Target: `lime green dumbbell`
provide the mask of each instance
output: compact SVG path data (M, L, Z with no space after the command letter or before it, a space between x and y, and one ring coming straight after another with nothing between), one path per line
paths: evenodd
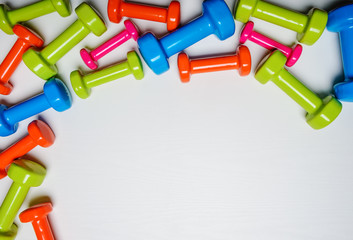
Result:
M71 13L71 6L69 0L43 0L33 4L17 9L13 10L9 10L7 6L3 4L0 4L0 29L4 31L5 33L10 34L14 34L12 29L14 25L20 22L24 22L56 11L63 17L68 17Z
M284 68L287 58L279 51L275 51L258 69L255 74L255 78L261 83L264 84L271 80L273 82L296 102L307 111L306 120L311 127L315 129L321 129L327 126L337 118L342 109L342 104L337 99L330 95L322 100L314 93L299 81Z
M41 78L46 80L56 75L57 73L57 69L55 63L80 42L91 32L97 36L101 35L107 30L103 20L100 17L87 3L82 3L75 9L78 19L74 23L52 42L48 45L40 52L38 52L33 49L29 49L23 56L23 61L29 68L32 71Z
M9 177L13 180L13 182L0 208L0 240L13 240L16 236L17 230L17 226L13 223L16 216L22 204L26 197L30 187L37 187L41 185L45 177L46 173L46 169L38 163L29 160L21 159L19 160L15 160L10 166L7 173Z
M234 13L235 19L244 23L248 22L249 18L252 16L292 30L298 33L297 37L298 41L304 44L311 45L315 43L319 39L323 32L326 26L328 18L328 12L315 8L311 9L307 15L300 13L295 12L266 2L262 0L238 0L238 2L235 6Z
M70 76L72 86L75 92L80 98L85 99L90 96L91 88L101 85L106 83L126 76L132 73L137 80L141 80L144 76L142 64L139 55L134 51L132 51L127 54L127 61L123 62L102 70L94 72L83 77L79 70L73 71Z

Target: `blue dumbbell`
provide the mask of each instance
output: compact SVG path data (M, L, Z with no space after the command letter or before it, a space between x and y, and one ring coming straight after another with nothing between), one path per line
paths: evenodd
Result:
M138 39L138 43L140 52L145 61L148 65L156 74L160 74L168 70L169 68L168 58L180 52L186 48L203 39L212 34L215 34L220 40L224 40L232 36L235 31L235 23L232 14L224 0L205 0L203 3L203 15L184 26L158 40L156 38L152 33L148 33Z
M339 33L341 49L341 53L343 61L344 72L345 76L345 81L341 83L336 84L334 87L335 94L338 99L344 101L353 102L353 43L352 45L353 37L353 4L341 7L334 10L329 13L328 18L327 29L330 31Z
M68 89L64 83L58 79L52 78L44 84L43 93L36 96L17 105L13 106L9 108L1 103L0 106L0 136L8 136L12 134L17 130L19 122L33 116L38 114L50 108L52 108L57 111L60 112L64 111L70 108L72 104L72 99L70 93Z

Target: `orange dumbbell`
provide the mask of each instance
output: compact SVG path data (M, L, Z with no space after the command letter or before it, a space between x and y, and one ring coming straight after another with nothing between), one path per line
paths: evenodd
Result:
M51 212L53 208L51 202L48 202L44 203L38 204L27 209L20 213L19 218L22 223L26 223L31 222L35 232L38 240L53 240L55 239L51 228L48 219L47 215Z
M172 1L167 10L166 8L149 6L141 4L131 3L127 3L122 0L108 0L108 16L110 21L118 24L125 15L125 17L141 19L152 21L167 23L167 27L168 31L172 31L176 29L180 22L180 3L177 1Z
M28 125L28 135L23 138L19 141L8 148L1 153L0 154L0 179L1 179L7 176L6 169L15 159L21 157L37 146L47 147L51 146L54 142L55 136L53 132L49 126L44 122L39 120L35 120Z
M178 54L178 64L180 77L181 81L185 83L190 81L191 74L195 74L211 72L229 70L233 70L235 69L239 71L240 76L245 76L249 74L251 70L251 56L249 50L246 46L240 46L237 50L235 55L228 56L224 56L213 58L198 59L190 61L188 56L184 53Z
M44 43L42 39L36 34L29 29L21 25L16 24L13 28L13 32L18 36L18 39L6 57L3 61L0 66L0 94L6 95L10 94L12 90L12 85L8 82L11 76L18 66L22 60L22 56L31 46L37 47L41 47Z

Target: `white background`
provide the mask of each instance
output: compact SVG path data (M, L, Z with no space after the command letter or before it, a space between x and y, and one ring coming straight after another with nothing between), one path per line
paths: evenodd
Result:
M40 118L51 126L57 137L54 145L47 149L39 147L30 152L26 158L38 161L47 167L48 173L42 186L31 190L20 211L33 204L50 199L55 209L50 215L50 220L57 239L196 240L279 240L288 239L312 240L353 239L353 187L352 135L353 103L343 103L343 111L336 121L323 130L314 130L305 123L305 111L272 83L262 85L253 78L256 66L268 51L248 41L253 60L253 71L248 77L241 77L234 71L194 75L189 84L182 84L179 80L176 55L170 58L171 69L158 77L144 64L145 78L139 82L130 76L93 89L91 97L86 100L79 99L71 90L69 74L78 67L89 73L80 58L79 51L82 47L94 48L124 29L123 24L110 23L106 13L107 1L91 0L91 4L100 12L108 26L108 31L99 38L91 34L57 63L60 78L68 84L73 95L73 108L62 113L49 110L36 117L21 122L18 131L10 137L0 138L0 149L6 148L24 136L31 121ZM301 59L290 71L310 88L322 96L329 94L335 81L343 80L338 34L326 31L314 46L305 46ZM10 80L15 88L10 96L1 96L0 101L10 106L41 92L44 83L22 63ZM222 43L213 35L185 50L192 57L234 53L243 23L236 22L236 34ZM32 27L49 43L76 19L75 12L65 19L54 13L31 21L26 24ZM290 46L295 43L295 33L277 26L254 19L256 30ZM312 6L331 10L339 0L273 0L272 2L306 13ZM202 0L180 0L182 25L201 14ZM127 51L137 49L136 43L131 40L98 62L101 67L125 60ZM134 20L142 33L150 30L162 37L166 32L166 24ZM18 240L36 239L31 224L21 224L17 217L16 222L19 226ZM17 38L0 32L1 49L0 59L4 58ZM1 202L12 182L8 177L0 181L0 198ZM15 9L34 1L12 0L9 4ZM156 5L168 6L169 0L145 0ZM72 0L73 9L80 4L82 0ZM232 10L235 1L226 0Z

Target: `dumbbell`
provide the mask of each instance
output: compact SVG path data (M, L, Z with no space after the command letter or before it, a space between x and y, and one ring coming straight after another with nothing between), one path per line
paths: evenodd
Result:
M22 223L26 223L31 222L38 240L53 240L55 239L51 228L48 220L47 215L51 212L53 208L51 203L50 202L46 202L44 203L38 204L27 209L20 213L19 218Z
M9 81L11 76L18 66L22 60L22 56L31 46L36 47L41 47L44 43L41 37L40 37L30 29L18 24L13 27L13 31L18 37L18 39L13 46L8 54L3 61L0 66L0 94L7 95L11 93L13 87Z
M44 122L40 120L33 120L28 126L28 134L23 138L2 152L0 154L0 179L1 179L7 176L6 169L14 160L25 155L30 151L37 146L40 146L46 148L50 146L54 143L55 136L51 128Z
M247 40L249 40L269 50L279 49L287 58L286 66L290 67L292 66L297 62L301 55L303 49L301 45L300 44L296 44L293 48L286 46L253 30L254 26L253 22L249 21L244 27L241 33L240 40L239 39L240 44L244 44Z
M78 96L83 99L89 98L91 92L91 88L101 85L106 83L126 76L132 73L137 80L141 80L144 76L143 69L141 61L139 57L135 51L132 51L127 54L127 61L117 64L105 69L98 71L92 73L82 77L82 73L78 70L72 72L70 76L72 87L77 95Z
M171 31L175 30L178 26L180 22L180 3L177 1L172 1L169 6L168 9L161 7L148 6L148 5L132 3L127 3L122 0L108 0L108 16L110 21L114 23L119 23L124 16L131 18L141 19L158 22L167 23L167 30Z
M327 12L323 10L315 8L312 8L307 15L289 10L270 3L268 3L262 0L239 0L235 6L234 11L235 19L239 21L244 23L248 22L249 18L252 17L258 18L263 20L289 29L294 31L298 33L297 38L299 42L309 45L313 45L320 37L325 29L328 17Z
M5 239L7 240L15 238L17 231L17 226L13 223L16 216L31 187L37 187L41 185L45 177L46 173L46 169L41 165L35 162L28 160L24 159L20 159L13 162L10 166L8 170L8 175L13 181L13 182L0 208L0 239Z
M38 52L33 49L29 49L23 56L23 60L29 69L41 78L45 80L49 79L57 74L57 70L55 63L81 41L91 32L97 36L101 35L106 31L106 27L103 21L97 13L86 3L82 3L75 9L78 19L74 23L52 42L39 52Z
M57 111L60 112L64 111L70 108L72 103L70 92L64 83L58 79L53 78L44 83L43 93L36 96L30 99L9 108L1 103L0 106L0 136L8 136L12 134L17 131L18 126L18 122L38 114L50 108L52 108Z
M168 58L212 34L215 34L220 40L224 40L233 35L235 30L235 24L231 13L226 3L222 0L205 0L203 3L203 15L184 26L167 35L159 40L151 33L148 33L138 39L139 50L148 66L157 74L161 74L169 69Z
M87 66L91 69L95 69L99 66L98 65L97 61L101 58L121 45L130 39L132 39L136 41L139 35L137 28L134 25L130 20L125 20L124 23L126 29L121 32L100 46L90 52L89 51L85 49L81 49L80 53L81 57Z
M255 77L260 83L264 84L271 80L274 83L302 107L307 111L306 118L307 123L314 129L321 129L327 126L335 120L342 110L342 105L336 98L331 95L328 96L323 99L320 98L292 75L284 68L287 58L280 51L276 50L266 59L266 57L255 73Z
M240 76L245 76L249 74L251 69L251 57L249 49L245 46L241 45L237 50L235 55L210 58L198 59L192 60L190 61L188 56L184 53L180 53L178 56L178 63L179 73L181 81L185 83L190 81L191 74L195 74L211 72L229 70L238 70Z
M334 87L334 91L337 98L342 101L353 102L353 47L352 43L353 39L353 3L336 9L330 12L329 15L327 27L328 30L334 32L338 32L339 34L341 49L341 56L342 56L345 78L344 82L336 84Z
M14 10L10 10L6 5L0 3L0 29L4 31L5 33L9 34L13 34L12 28L15 24L33 19L56 11L63 17L68 17L71 13L71 6L69 1L65 0L43 0Z

